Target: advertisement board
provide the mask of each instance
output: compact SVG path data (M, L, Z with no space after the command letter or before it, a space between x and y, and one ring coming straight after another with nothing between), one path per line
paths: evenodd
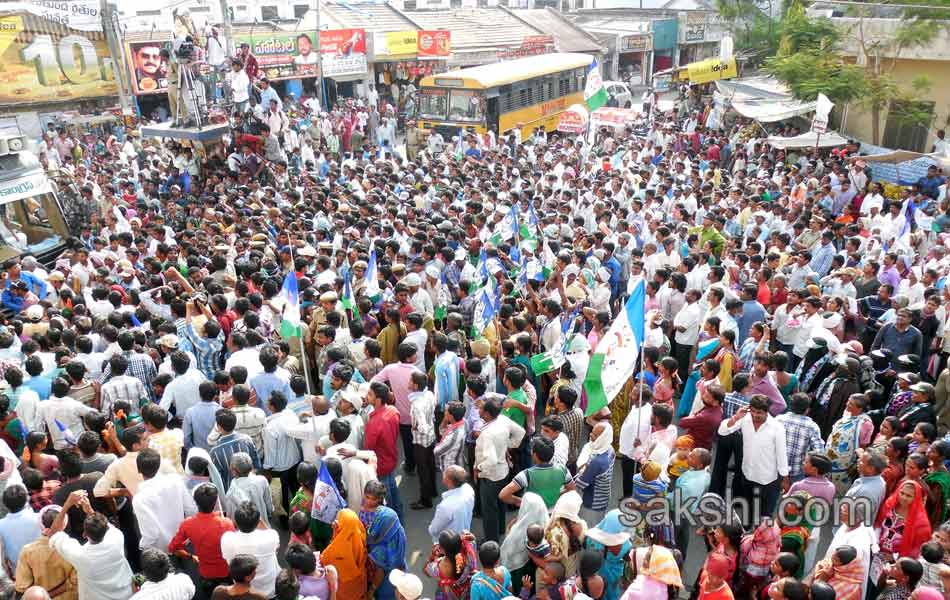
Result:
M737 66L735 58L733 57L726 61L723 61L717 58L708 59L687 65L687 72L690 83L695 84L707 83L716 80L733 78L737 76Z
M418 31L417 42L417 53L420 58L429 57L448 57L451 53L451 33L447 30L422 30Z
M364 74L367 70L365 29L340 29L338 30L325 30L320 32L320 52L322 59L323 74L328 77L334 77Z
M168 66L166 61L161 58L160 53L165 44L171 41L170 39L156 39L127 43L127 62L134 93L138 95L168 92Z
M64 28L60 23L30 14L0 16L0 105L47 102L65 102L92 97L113 96L118 93L111 58L103 33Z
M102 20L100 16L100 0L30 0L28 1L5 1L0 8L7 13L26 13L75 30L91 32L102 32Z
M248 44L252 55L256 58L263 75L272 80L307 78L318 76L319 64L314 33L302 32L262 32L234 35L234 46L239 47L243 42Z
M377 56L403 56L416 54L417 48L417 30L405 30L407 31L387 32L374 33L374 54Z

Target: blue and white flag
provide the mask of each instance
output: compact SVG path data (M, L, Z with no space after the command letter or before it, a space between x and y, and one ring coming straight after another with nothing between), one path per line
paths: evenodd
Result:
M495 290L494 279L490 278L487 285L483 287L477 292L473 322L473 337L477 338L482 336L484 331L492 321L498 310L498 306L500 303Z
M328 471L325 461L321 461L320 471L313 488L313 499L311 517L323 523L330 524L334 522L339 511L347 506L346 501L342 498L334 480Z

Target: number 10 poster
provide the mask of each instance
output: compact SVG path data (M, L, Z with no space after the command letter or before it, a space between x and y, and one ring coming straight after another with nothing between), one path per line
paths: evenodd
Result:
M110 56L104 34L100 31L87 31L76 29L34 14L0 15L0 105L54 102L113 95L118 94Z

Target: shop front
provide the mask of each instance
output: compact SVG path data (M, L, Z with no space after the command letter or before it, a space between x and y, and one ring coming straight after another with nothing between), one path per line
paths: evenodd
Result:
M392 105L402 112L423 77L448 71L447 59L451 51L451 34L446 30L434 31L407 30L396 32L375 32L372 38L372 49L371 80L379 94L380 102Z
M623 35L618 37L617 54L618 78L631 86L638 86L647 85L650 80L651 69L652 35L648 34Z
M364 29L337 29L335 30L321 30L320 35L320 50L326 101L327 106L332 106L344 99L365 95L365 81L368 75L366 33Z
M719 56L719 44L723 36L723 30L718 17L704 12L690 12L680 16L679 31L679 65L684 65Z

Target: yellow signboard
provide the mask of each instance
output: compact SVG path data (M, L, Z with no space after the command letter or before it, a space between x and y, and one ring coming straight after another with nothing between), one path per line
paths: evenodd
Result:
M701 84L723 79L729 79L737 76L737 67L735 58L732 57L725 61L715 58L688 64L686 68L688 77L690 83Z
M386 54L391 55L409 55L416 54L417 50L417 30L406 30L408 31L389 32L385 33L386 47Z
M51 21L50 26L25 30L22 16L0 16L0 105L28 103L69 101L85 98L116 95L117 91L111 59L104 36L101 32L88 32L65 28ZM33 18L32 22L43 22L43 19Z

